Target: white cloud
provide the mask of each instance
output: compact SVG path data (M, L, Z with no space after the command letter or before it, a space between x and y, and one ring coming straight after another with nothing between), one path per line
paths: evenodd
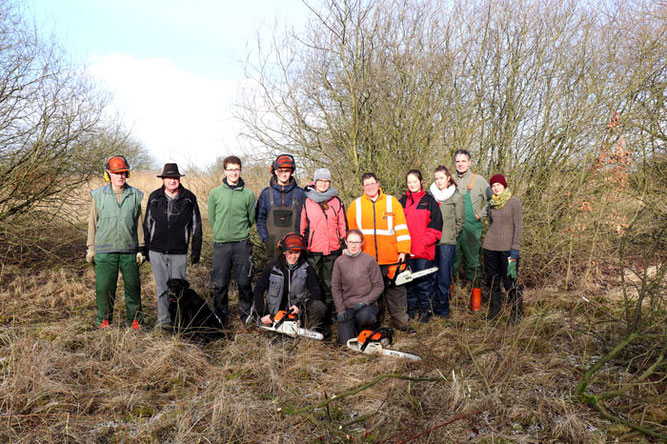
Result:
M172 161L178 162L185 166L192 164L202 167L214 162L217 157L232 152L237 145L238 123L231 117L232 104L237 92L237 85L235 81L207 78L177 67L170 59L141 59L121 54L92 57L89 63L89 72L106 84L114 96L113 102L136 137L143 142L159 164Z

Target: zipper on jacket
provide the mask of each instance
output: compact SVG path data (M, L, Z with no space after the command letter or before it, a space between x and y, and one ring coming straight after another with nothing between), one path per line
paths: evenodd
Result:
M372 201L373 208L374 230L374 235L375 255L376 261L379 262L379 261L377 238L376 216L375 205L376 201Z

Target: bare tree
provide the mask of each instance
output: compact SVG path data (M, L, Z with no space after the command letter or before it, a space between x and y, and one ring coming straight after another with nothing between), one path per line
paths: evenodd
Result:
M103 116L109 97L82 73L67 65L62 51L53 43L45 43L12 2L3 2L0 11L0 175L3 179L3 186L0 192L0 227L43 207L62 204L70 193L100 171L100 159L109 153L125 148L131 148L131 154L141 158L141 150L117 124ZM52 210L38 216L42 222L45 215L54 215Z

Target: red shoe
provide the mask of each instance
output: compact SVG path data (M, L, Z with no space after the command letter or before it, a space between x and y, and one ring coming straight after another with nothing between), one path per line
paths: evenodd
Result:
M132 324L131 328L136 331L139 330L143 329L142 328L138 321L135 319Z
M102 329L110 327L108 320L104 320L99 326L99 327L97 328Z

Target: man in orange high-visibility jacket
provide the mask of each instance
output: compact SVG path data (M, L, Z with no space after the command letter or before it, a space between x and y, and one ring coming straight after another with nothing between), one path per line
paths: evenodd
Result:
M362 250L376 259L381 268L383 275L387 275L389 265L405 259L406 254L410 252L411 240L402 206L395 197L385 194L379 186L379 181L374 173L365 173L361 179L364 195L354 200L350 205L347 212L348 228L361 230L364 236L364 243ZM416 332L408 323L406 291L402 285L397 287L385 287L385 291L378 301L380 305L380 320L382 317L383 307L385 300L394 326L400 330L412 333Z

